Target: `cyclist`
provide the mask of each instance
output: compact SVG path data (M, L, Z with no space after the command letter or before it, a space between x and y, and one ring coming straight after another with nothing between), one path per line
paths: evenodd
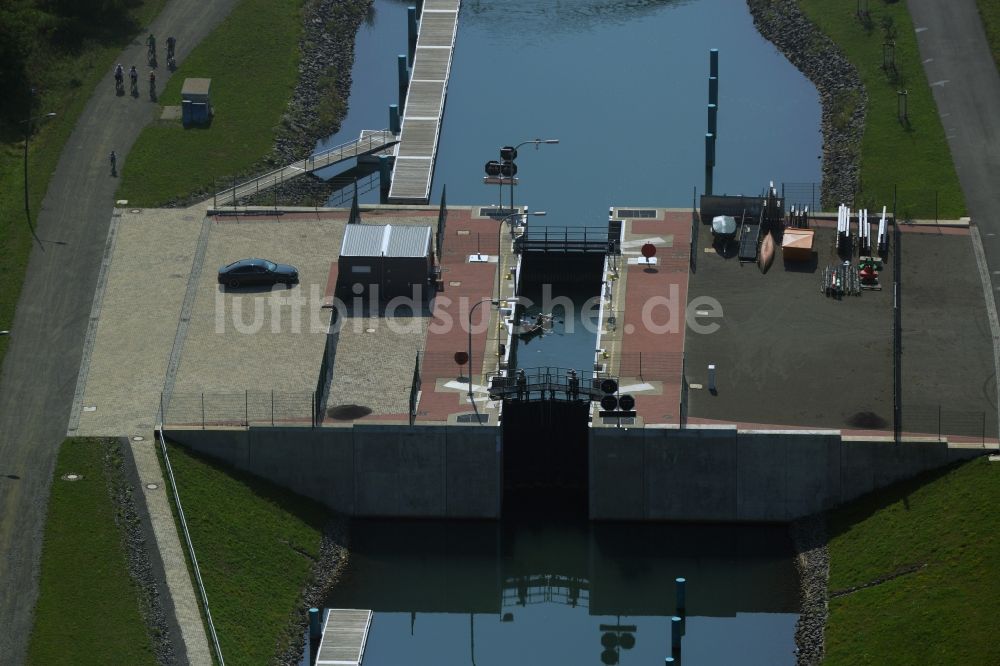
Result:
M155 60L156 48L156 42L155 37L151 32L147 38L148 57L151 61Z
M175 54L175 50L176 40L173 36L168 37L166 42L167 46L167 55L168 59L172 58Z
M138 75L137 70L135 65L133 64L129 71L129 75L131 83L131 89L134 94L138 94Z
M117 158L116 154L114 150L112 150L109 156L111 171L112 175L116 175L116 164Z

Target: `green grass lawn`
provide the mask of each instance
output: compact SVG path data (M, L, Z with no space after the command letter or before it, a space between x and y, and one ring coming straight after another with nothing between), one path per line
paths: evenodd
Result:
M825 33L833 39L859 71L869 96L866 124L861 150L861 195L857 203L871 207L892 206L893 188L897 188L897 213L902 217L913 219L955 218L966 215L964 200L935 103L922 66L915 35L905 2L888 3L876 0L869 3L871 22L868 28L855 16L856 0L798 0L803 11ZM890 76L882 69L884 33L883 22L891 19L896 32L895 61L899 76ZM897 119L897 93L898 89L907 89L908 126Z
M140 614L137 590L127 571L121 533L115 522L115 507L110 496L103 466L103 457L108 447L118 445L113 441L86 439L68 439L61 446L55 470L44 537L38 598L28 657L29 664L156 664L145 624ZM59 478L68 473L83 474L83 480L71 482Z
M168 449L223 655L228 664L269 664L279 647L302 638L288 633L288 628L296 613L306 613L300 595L311 575L311 570L319 551L323 525L331 516L321 505L243 473L223 468L192 454L182 447L170 444Z
M216 116L208 129L184 129L179 121L163 121L145 129L130 152L123 170L118 197L138 206L153 206L203 190L210 194L217 178L222 185L226 178L245 171L270 152L275 135L297 79L302 0L243 0L219 27L184 60L159 99L163 105L180 105L180 89L186 76L212 78L211 97Z
M996 0L977 0L978 9L983 22L986 34L994 60L999 71L1000 69L1000 3Z
M954 469L876 492L830 514L830 592L857 586L910 566L923 566L917 571L831 600L826 635L828 665L957 664L967 666L1000 664L1000 644L995 638L1000 610L1000 582L994 570L1000 558L1000 539L996 527L996 508L1000 502L1000 464L978 459Z
M78 49L61 52L43 49L40 57L33 67L33 84L37 89L36 115L57 112L55 117L37 123L37 132L29 141L29 207L34 225L51 175L55 169L65 143L96 85L109 85L115 56L131 41L135 33L85 40ZM24 208L24 140L21 127L9 127L0 138L0 267L0 329L9 329L12 324L32 245L32 240ZM131 11L135 26L147 26L164 6L166 0L139 0ZM7 350L8 337L0 337L0 364Z

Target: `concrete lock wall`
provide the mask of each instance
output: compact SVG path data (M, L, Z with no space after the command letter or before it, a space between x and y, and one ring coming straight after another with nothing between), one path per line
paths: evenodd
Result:
M842 437L838 431L738 431L732 427L705 427L685 429L592 429L590 437L590 518L600 520L786 521L827 509L921 472L984 454L983 449L952 447L947 442L906 440L897 446L890 438Z
M345 515L445 518L498 518L500 514L500 453L498 428L477 426L431 426L415 428L399 425L359 425L339 428L252 428L248 430L169 430L167 438L193 450L313 499Z

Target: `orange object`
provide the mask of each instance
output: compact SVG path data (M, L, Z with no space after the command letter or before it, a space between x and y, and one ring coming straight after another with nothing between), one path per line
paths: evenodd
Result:
M784 231L782 242L782 252L785 261L797 262L802 261L811 261L813 253L814 230L810 229L801 229L789 228Z

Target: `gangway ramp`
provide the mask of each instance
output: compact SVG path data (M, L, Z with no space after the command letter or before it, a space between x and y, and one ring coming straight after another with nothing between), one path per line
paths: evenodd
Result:
M363 130L357 139L316 153L308 157L216 193L212 204L216 206L236 205L236 202L270 188L281 185L291 179L347 160L381 153L393 147L397 142L397 137L388 130Z
M348 609L328 609L320 644L317 654L316 666L361 666L372 618L372 610Z
M412 70L408 87L388 199L388 203L405 204L428 204L429 198L457 31L460 0L425 0L421 14Z

